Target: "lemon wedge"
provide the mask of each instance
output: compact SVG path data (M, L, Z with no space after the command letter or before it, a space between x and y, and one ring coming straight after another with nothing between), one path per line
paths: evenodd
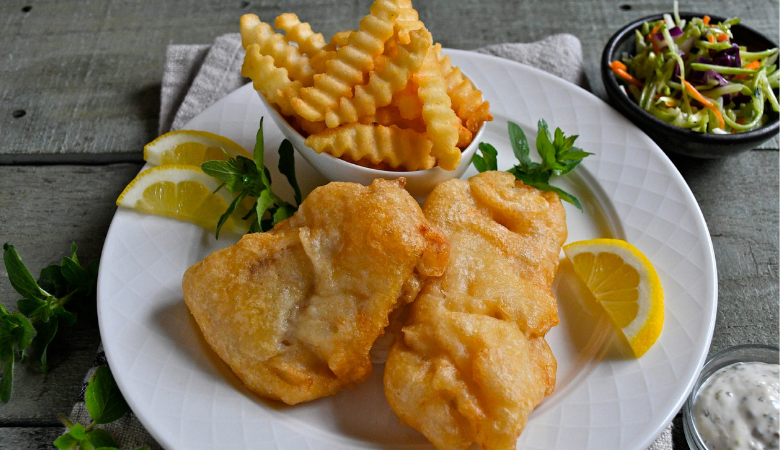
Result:
M249 158L253 158L246 150L236 143L229 139L215 134L202 131L186 130L180 130L164 134L148 144L144 148L144 159L151 164L157 166L175 164L183 164L199 166L206 161L214 160L227 161L223 149L232 157L239 155Z
M236 197L224 188L215 193L220 183L205 173L198 166L178 165L165 165L151 168L140 173L128 184L117 200L116 205L141 212L164 216L194 223L209 230L215 230L220 217ZM248 231L248 225L241 219L248 211L246 205L240 204L223 225L222 230L243 234Z
M598 302L605 310L613 322L627 340L635 356L640 357L655 343L661 333L664 317L663 290L658 276L649 259L633 246L623 240L611 239L594 239L572 243L563 247L564 252L573 265L576 273L583 280Z

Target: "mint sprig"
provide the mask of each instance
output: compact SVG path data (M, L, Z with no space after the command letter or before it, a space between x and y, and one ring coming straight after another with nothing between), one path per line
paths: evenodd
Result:
M264 149L263 120L261 117L260 126L256 138L253 160L240 155L234 158L228 156L228 161L206 161L201 166L202 170L222 183L217 190L226 187L231 193L238 194L218 221L216 235L218 240L220 230L224 223L234 212L239 204L247 197L252 197L256 199L252 208L241 220L252 220L249 228L251 232L264 232L270 230L273 226L291 216L296 212L301 202L301 193L295 174L294 151L291 143L285 139L280 146L278 169L287 179L294 191L296 206L289 204L276 195L271 188L271 176L264 163Z
M121 418L129 411L129 407L121 394L109 368L101 365L95 372L88 383L85 396L85 405L93 421L87 426L77 423L73 423L61 414L60 419L68 429L66 433L58 437L52 445L61 450L72 450L77 448L81 450L116 450L118 445L108 432L95 426L99 424L105 424L113 422ZM135 450L148 450L148 447L141 447Z
M94 311L98 261L92 261L85 267L80 264L76 254L77 248L74 242L71 247L71 255L63 258L60 265L51 265L44 268L36 281L13 246L5 242L3 246L3 259L11 286L24 298L17 301L18 312L10 312L0 305L0 362L3 366L3 375L0 381L0 401L8 403L12 391L14 362L17 358L23 363L27 362L28 348L32 348L39 361L43 372L48 371L47 355L49 346L60 327L74 325L77 314L66 309L66 305L74 301L84 307Z
M593 154L573 146L578 136L565 137L560 128L556 128L554 136L550 133L547 123L541 118L538 123L538 134L536 142L536 148L542 162L538 163L531 160L530 155L530 147L523 131L518 125L512 122L508 122L508 132L513 152L519 163L507 171L525 184L536 188L542 191L552 191L557 193L561 199L572 204L582 211L583 207L577 198L561 189L549 184L549 180L553 175L562 176L574 169L586 156ZM475 154L471 160L479 172L490 170L498 170L497 163L497 150L491 145L487 143L480 143L478 148L482 155Z

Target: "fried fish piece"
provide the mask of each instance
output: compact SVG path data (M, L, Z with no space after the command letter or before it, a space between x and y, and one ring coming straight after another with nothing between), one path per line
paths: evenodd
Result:
M406 298L414 298L424 278L443 274L448 256L448 242L444 233L425 219L419 206L403 188L405 179L395 181L377 180L369 187L351 183L331 183L313 191L292 218L280 223L269 232L245 235L236 245L215 252L186 271L183 280L184 299L209 344L251 390L262 396L294 404L333 394L343 387L365 380L370 374L369 349L388 323L388 314Z
M557 194L528 187L506 172L484 172L467 181L451 180L438 185L423 204L423 211L428 219L443 230L450 240L450 255L446 273L440 278L429 278L411 307L410 316L403 330L403 338L394 344L387 359L384 376L385 393L390 405L402 422L419 430L439 449L467 449L474 441L486 450L513 449L531 411L554 389L557 363L544 338L546 332L558 323L556 302L551 290L561 247L566 238L565 213Z

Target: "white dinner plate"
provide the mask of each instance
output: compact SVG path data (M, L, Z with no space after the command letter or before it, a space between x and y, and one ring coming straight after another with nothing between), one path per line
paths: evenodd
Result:
M541 118L568 134L580 135L575 145L594 153L570 175L554 182L581 199L585 213L565 203L570 242L599 237L623 238L636 246L655 264L665 291L665 321L659 341L640 359L626 357L627 350L598 309L582 301L570 266L563 259L554 287L559 306L560 323L547 336L558 363L556 390L530 415L517 447L524 449L646 449L680 409L707 355L715 321L717 296L716 265L708 230L694 197L674 165L644 133L592 94L547 73L503 59L464 51L449 50L452 60L481 87L496 119L488 125L484 138L499 149L499 168L505 170L515 163L505 127L509 119L521 125L534 145L537 121ZM214 250L232 244L238 237L225 235L219 242L195 225L120 209L115 215L104 246L98 283L98 303L101 335L110 367L127 401L142 423L163 446L170 449L416 449L433 448L419 432L400 424L384 398L381 382L383 366L376 363L372 377L354 389L345 389L336 395L293 407L262 399L249 392L223 362L209 349L182 299L182 272ZM250 84L232 92L192 120L186 128L209 131L229 137L251 151L261 115L268 114ZM266 160L281 195L291 201L291 190L276 169L277 149L283 137L271 120L264 120ZM298 156L295 165L304 194L326 181ZM472 166L464 177L477 173Z

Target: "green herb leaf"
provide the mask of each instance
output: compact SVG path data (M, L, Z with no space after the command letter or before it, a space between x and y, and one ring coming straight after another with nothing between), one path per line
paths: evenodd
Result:
M235 210L238 204L247 197L253 197L257 199L252 210L245 215L241 220L248 220L254 216L249 226L249 232L256 232L267 231L276 223L292 215L297 209L274 194L271 188L271 173L264 164L263 120L261 120L254 151L254 161L240 155L235 158L231 158L226 162L205 162L202 167L205 172L223 182L231 192L239 194L221 217L217 227L217 239L223 223ZM295 175L294 152L290 141L284 140L279 148L279 171L286 176L295 193L295 198L297 205L302 201L300 189ZM270 220L263 217L267 210L271 216Z
M82 267L77 261L67 257L62 258L62 267L61 271L64 278L68 281L70 290L75 290L80 289L85 291L91 289L92 278L87 270Z
M536 148L542 160L541 164L531 161L529 147L525 134L519 126L511 122L507 125L511 144L515 155L519 163L507 171L518 180L539 190L556 192L562 200L571 203L582 211L583 207L577 198L559 188L549 185L549 181L552 175L563 175L571 171L586 157L592 154L573 146L577 136L566 137L560 128L556 128L554 135L550 133L548 124L541 118L538 123L538 133L536 141ZM475 155L473 161L478 171L489 170L489 159L482 147L493 147L481 142L479 147L482 151L483 157Z
M480 143L478 147L479 151L483 154L481 156L475 153L472 158L472 162L480 173L491 170L497 170L497 150L492 145L485 143Z
M60 436L54 441L53 445L61 450L70 450L75 448L80 441L77 439L68 432Z
M262 191L256 202L256 216L258 220L262 220L262 218L265 213L273 204L272 194L270 190L267 189ZM266 229L262 231L267 231Z
M293 208L286 206L281 206L275 211L272 216L273 220L273 226L280 222L292 216L296 212Z
M78 423L76 423L70 428L69 432L74 438L80 441L88 439L88 436L84 426Z
M108 432L102 429L98 428L94 428L89 432L88 436L88 440L95 449L104 448L116 448L118 445Z
M256 141L253 153L254 163L258 173L261 174L261 180L266 188L270 188L271 183L266 171L264 163L264 146L263 117L261 117L260 125L256 137Z
M44 373L48 372L47 353L48 347L57 333L59 324L59 320L55 317L47 322L39 322L37 325L37 334L34 340L34 347L39 359L41 365L41 369Z
M51 265L42 269L37 284L38 282L39 287L48 292L53 296L58 297L66 296L67 292L68 282L62 274L61 266L55 265Z
M90 380L86 391L85 398L86 406L95 423L100 424L110 423L120 418L126 414L129 408L120 391L111 373L110 369L106 366L101 366L96 371Z
M238 205L242 202L247 195L247 192L241 192L231 203L228 207L226 211L220 218L217 225L216 230L216 234L215 236L218 240L220 230L226 221L232 214L235 210Z
M525 167L529 166L532 162L530 158L530 147L526 137L520 126L512 122L508 122L508 131L510 140L515 156L521 164Z
M3 245L4 253L4 262L11 286L21 295L25 298L32 299L36 298L43 299L50 295L48 292L44 291L39 287L13 246L7 243Z
M235 170L229 162L215 160L213 161L207 161L201 164L201 168L203 172L221 182L225 185L234 181L237 175Z
M12 333L16 341L17 348L21 353L30 345L36 336L37 332L30 320L21 314L17 313L12 313L8 319L16 325Z
M3 375L0 381L0 400L7 403L10 399L12 391L13 379L13 371L15 360L15 354L17 350L23 363L26 359L26 349L30 344L35 336L36 332L30 321L24 316L17 312L9 313L5 307L0 304L0 365L2 365Z
M294 155L294 149L290 141L286 139L284 139L281 144L278 151L280 159L278 165L279 172L285 176L292 187L294 191L294 198L297 206L301 205L302 199L302 195L296 179Z
M556 167L556 154L555 149L551 141L552 141L549 130L546 123L543 119L540 119L539 124L539 128L536 143L537 152L538 152L542 159L541 170L550 170Z

